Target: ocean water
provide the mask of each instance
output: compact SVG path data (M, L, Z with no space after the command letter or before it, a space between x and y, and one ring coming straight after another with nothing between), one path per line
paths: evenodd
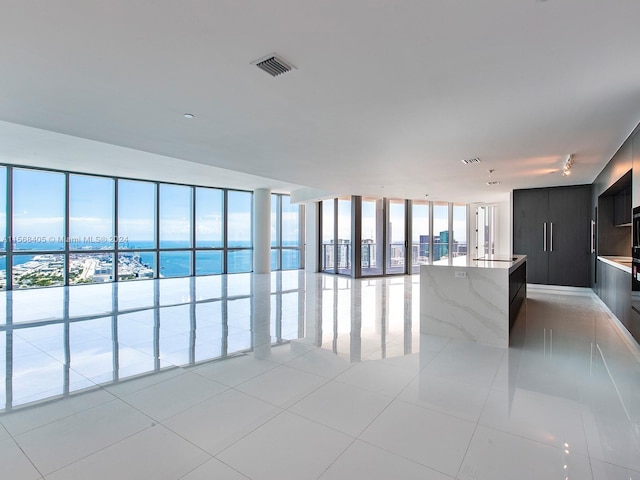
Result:
M189 275L192 251L178 251L164 252L160 251L160 275L164 277L172 277ZM222 273L223 261L223 251L196 251L196 275ZM58 243L45 242L43 243L24 243L19 245L19 250L14 251L14 265L18 265L28 262L37 254L31 253L35 250L44 251L62 251L62 244ZM253 254L252 250L229 250L228 255L228 273L250 272L252 270ZM109 244L83 243L74 243L70 246L75 250L82 250L83 254L99 253L101 247L111 248ZM153 268L155 261L155 254L151 252L120 252L121 256L134 254L140 257L141 262ZM289 251L283 257L283 269L293 269L299 267L299 256ZM127 248L134 249L140 249L153 248L153 242L133 241L127 243ZM160 247L169 248L182 248L186 246L183 242L162 242ZM249 242L230 242L229 247L244 248L251 246ZM6 269L6 256L0 256L0 269ZM202 246L199 241L198 247L203 246L211 247L217 245L210 243Z

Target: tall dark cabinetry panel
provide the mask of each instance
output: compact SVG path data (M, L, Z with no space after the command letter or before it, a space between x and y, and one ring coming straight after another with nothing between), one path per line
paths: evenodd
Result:
M514 254L527 254L527 282L531 283L585 287L589 286L591 231L590 217L591 185L522 190L514 190L513 199L513 242Z

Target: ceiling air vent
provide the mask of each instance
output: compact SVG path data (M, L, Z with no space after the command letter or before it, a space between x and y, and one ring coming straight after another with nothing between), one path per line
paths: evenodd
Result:
M274 53L265 56L249 63L255 65L272 76L275 77L288 72L296 68L296 67L286 61L281 57Z
M489 181L485 183L489 186L499 185L501 183L498 181Z
M467 165L480 163L480 159L477 157L473 157L475 158L470 158L461 160L462 162L463 163Z

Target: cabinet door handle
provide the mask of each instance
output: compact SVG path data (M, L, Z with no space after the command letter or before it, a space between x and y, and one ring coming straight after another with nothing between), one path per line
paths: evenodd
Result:
M544 222L543 227L543 251L547 252L547 222Z
M553 224L551 221L550 226L550 250L552 253L553 249Z
M591 220L591 253L595 253L595 221L593 220Z

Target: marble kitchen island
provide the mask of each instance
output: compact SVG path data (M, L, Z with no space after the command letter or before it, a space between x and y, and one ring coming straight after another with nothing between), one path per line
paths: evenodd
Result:
M420 266L420 332L465 340L472 342L502 347L509 347L509 331L526 296L526 255L502 256L494 255L476 259L468 257L458 257L451 260L434 262L433 264Z

